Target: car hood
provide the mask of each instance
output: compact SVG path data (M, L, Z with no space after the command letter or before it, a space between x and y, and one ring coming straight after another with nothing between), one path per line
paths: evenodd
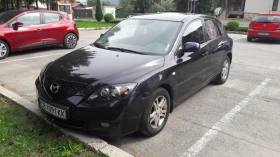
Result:
M164 62L164 57L162 56L144 55L132 53L128 53L108 50L102 49L90 45L83 48L74 51L56 60L50 65L46 71L46 74L56 78L56 79L73 82L90 84L97 81L102 79L107 81L112 79L120 83L132 81L150 72L163 66Z

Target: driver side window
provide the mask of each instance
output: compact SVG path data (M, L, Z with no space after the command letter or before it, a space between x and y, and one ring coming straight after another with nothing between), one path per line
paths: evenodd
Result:
M36 12L38 13L28 13L19 17L18 17L16 21L18 22L22 22L23 24L23 26L39 25L41 24L40 17L40 13Z
M182 40L183 40L182 43L185 44L187 42L195 42L201 44L204 42L203 29L202 21L201 20L197 20L193 22L189 25L187 27L183 35Z

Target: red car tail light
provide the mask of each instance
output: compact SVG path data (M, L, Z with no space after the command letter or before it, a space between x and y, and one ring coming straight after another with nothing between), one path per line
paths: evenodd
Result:
M254 27L253 23L250 23L249 28L253 28Z

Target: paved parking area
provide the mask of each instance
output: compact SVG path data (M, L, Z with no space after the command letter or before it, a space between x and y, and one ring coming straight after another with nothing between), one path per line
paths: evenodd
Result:
M160 134L151 138L147 138L138 133L114 139L104 139L109 143L118 147L137 157L167 157L180 156L215 157L219 156L234 157L238 156L247 157L255 156L268 157L280 157L280 78L280 42L262 41L247 43L245 35L229 35L235 40L234 45L233 61L229 78L226 84L219 86L210 84L176 108L170 116L166 126ZM40 71L41 67L50 61L55 59L71 51L57 47L12 54L7 59L0 61L0 85L36 103L34 82ZM81 39L77 48L82 47L93 42L103 31L81 31Z

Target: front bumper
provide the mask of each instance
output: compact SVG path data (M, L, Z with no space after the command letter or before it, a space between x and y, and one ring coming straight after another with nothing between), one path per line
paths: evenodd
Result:
M247 34L248 36L248 37L252 38L256 38L271 39L280 39L280 31L264 31L258 30L260 31L252 30L249 29ZM261 35L257 34L260 32L265 33L269 33L269 35Z
M62 108L67 109L67 120L62 119L48 113L43 110L53 122L59 125L66 127L85 131L89 131L99 136L112 137L123 136L134 132L138 130L144 108L147 98L140 99L128 103L128 100L118 100L105 103L96 104L89 106L87 101L79 101L84 99L78 96L74 96L64 99L60 99L54 100L49 97L46 93L43 87L42 87L37 78L36 83L36 93L38 93L38 103L40 108L41 101L58 108ZM109 127L104 127L103 123L109 124Z

